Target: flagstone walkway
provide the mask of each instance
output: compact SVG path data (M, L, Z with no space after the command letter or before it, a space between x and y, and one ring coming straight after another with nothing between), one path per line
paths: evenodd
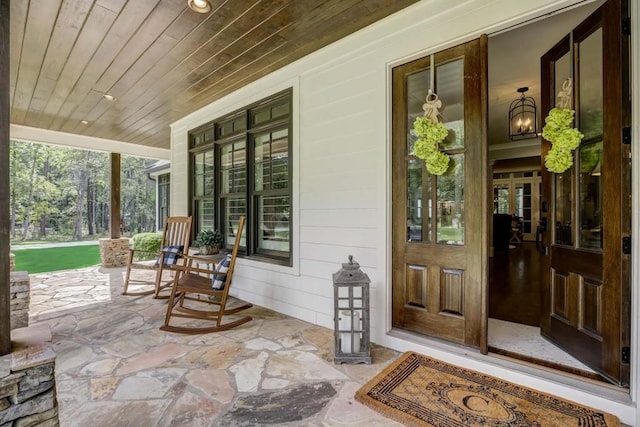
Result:
M44 322L50 324L56 353L56 380L61 426L139 426L360 426L399 426L353 400L354 391L398 357L398 353L379 346L372 347L373 365L334 365L333 360L333 331L257 307L249 311L254 320L230 331L201 335L182 335L160 331L167 302L146 297L121 296L124 268L107 269L93 267L83 269L31 275L30 325Z

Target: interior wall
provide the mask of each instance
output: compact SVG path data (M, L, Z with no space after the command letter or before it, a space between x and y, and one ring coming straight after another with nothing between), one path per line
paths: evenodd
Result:
M623 399L615 402L608 398L502 367L490 360L480 360L471 352L404 337L389 335L391 298L390 209L391 197L390 154L390 73L392 66L450 47L485 33L491 33L577 2L573 0L534 0L526 2L469 0L452 6L449 0L425 0L267 76L175 123L172 129L172 214L188 213L188 169L187 136L188 130L288 87L294 87L293 183L294 267L288 268L242 259L238 260L232 293L245 300L329 328L333 328L333 291L331 276L351 254L371 279L371 337L374 342L400 350L413 350L547 391L616 413L627 423L633 423L635 408Z

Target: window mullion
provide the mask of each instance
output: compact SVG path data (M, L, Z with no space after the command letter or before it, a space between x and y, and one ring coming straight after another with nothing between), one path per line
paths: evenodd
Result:
M246 155L246 160L245 164L246 170L246 204L247 208L246 212L247 216L246 228L247 232L247 254L251 255L255 253L256 219L257 213L255 209L254 197L255 185L254 148L254 139L252 134L247 132L245 137Z

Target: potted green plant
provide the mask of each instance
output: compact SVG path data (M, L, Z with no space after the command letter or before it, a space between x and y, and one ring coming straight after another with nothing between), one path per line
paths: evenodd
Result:
M221 234L218 230L204 230L199 232L194 241L194 245L198 246L200 254L207 255L219 253L219 249L223 242L223 238Z

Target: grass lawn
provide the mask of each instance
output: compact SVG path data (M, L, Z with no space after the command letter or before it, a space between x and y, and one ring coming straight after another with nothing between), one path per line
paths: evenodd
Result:
M75 246L59 247L36 249L23 249L14 251L15 257L15 267L16 271L26 271L30 274L80 268L96 265L100 263L99 245L90 245L88 246Z

